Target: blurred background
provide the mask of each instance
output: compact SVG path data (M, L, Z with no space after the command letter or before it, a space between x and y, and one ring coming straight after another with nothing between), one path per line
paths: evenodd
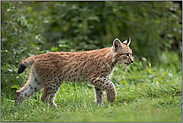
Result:
M57 2L23 2L1 1L1 78L1 82L4 82L4 87L8 85L7 81L19 81L19 76L17 76L17 69L22 60L34 55L55 51L83 51L103 48L112 46L113 39L118 38L122 41L126 40L129 36L132 40L130 46L133 50L133 56L136 62L141 61L145 61L153 66L160 64L166 67L173 65L177 71L182 71L181 62L182 64L182 1L176 2L169 1L159 2L135 2L131 1L127 2L123 1L113 2L109 1L95 2L65 2L61 1Z

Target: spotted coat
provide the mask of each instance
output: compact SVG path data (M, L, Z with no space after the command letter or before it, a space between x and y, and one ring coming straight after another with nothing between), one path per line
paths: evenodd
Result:
M102 104L104 99L104 90L107 94L107 101L114 102L117 95L116 94L115 86L110 80L115 66L120 64L129 65L133 62L132 53L131 49L129 47L130 39L128 39L122 43L116 38L113 42L113 46L101 49L88 51L78 52L51 52L44 54L36 55L27 59L23 61L19 67L18 72L19 74L23 72L28 66L32 65L31 72L29 79L25 85L19 90L18 89L16 93L15 106L17 103L21 103L29 97L44 88L44 91L41 100L48 102L52 105L56 107L54 100L56 94L63 81L74 82L80 82L87 81L94 85L95 87L96 98L96 102Z

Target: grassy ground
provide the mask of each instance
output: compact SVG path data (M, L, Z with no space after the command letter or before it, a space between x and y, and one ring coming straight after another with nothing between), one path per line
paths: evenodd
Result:
M113 103L107 103L105 94L105 98L103 106L95 104L94 100L95 98L94 89L92 85L88 83L64 83L57 94L55 102L59 108L54 108L47 104L43 103L40 99L42 91L36 94L30 98L21 106L14 107L14 101L11 93L9 97L4 95L4 91L1 97L1 121L4 122L22 121L27 122L70 122L134 122L144 122L142 121L151 122L182 122L182 72L177 71L173 66L165 67L159 66L151 68L151 64L145 65L140 62L136 62L129 67L126 71L121 67L117 67L111 80L113 81L116 87L117 93L117 100ZM23 74L19 76L23 76Z

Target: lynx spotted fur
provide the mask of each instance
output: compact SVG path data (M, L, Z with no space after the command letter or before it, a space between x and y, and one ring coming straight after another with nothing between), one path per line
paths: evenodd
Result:
M96 97L96 102L102 105L104 98L104 90L107 94L107 101L114 102L116 97L116 92L114 84L109 80L113 72L114 67L121 64L130 65L133 61L132 52L129 46L131 39L129 38L122 43L120 41L117 37L113 42L113 46L97 50L86 51L82 52L51 52L44 54L36 55L25 60L20 65L18 70L18 74L22 73L28 66L32 65L30 77L25 85L21 89L16 91L15 105L20 102L20 104L35 93L39 91L44 87L44 91L41 100L48 102L53 106L58 106L54 103L54 99L57 92L63 81L74 82L80 82L87 81L94 85L95 89Z

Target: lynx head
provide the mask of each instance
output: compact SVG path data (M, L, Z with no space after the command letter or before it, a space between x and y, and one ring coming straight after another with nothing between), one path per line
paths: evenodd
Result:
M121 42L117 37L113 42L112 50L113 54L113 63L116 65L124 64L125 65L129 65L134 62L132 55L132 51L129 46L131 42L131 39L129 38L122 43Z

